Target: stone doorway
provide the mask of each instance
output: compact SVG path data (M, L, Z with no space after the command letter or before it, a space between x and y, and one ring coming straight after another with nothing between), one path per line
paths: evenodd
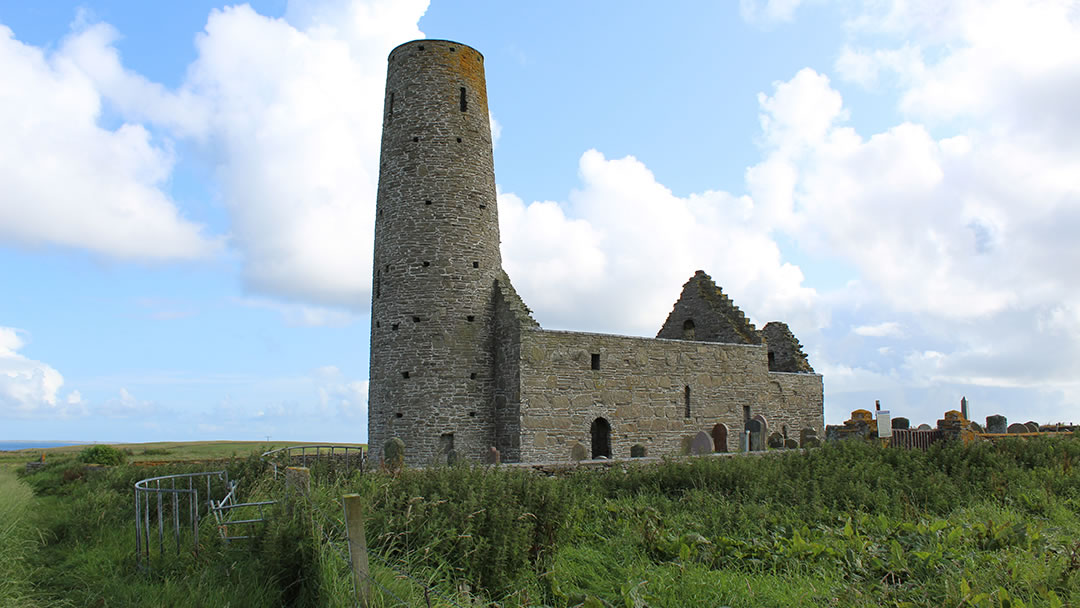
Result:
M726 453L728 450L728 427L722 423L717 423L712 429L711 434L714 448L714 452L721 453Z
M604 458L611 458L611 427L609 422L603 417L598 417L592 422L590 431L591 437L591 445L592 449L591 454L591 459Z

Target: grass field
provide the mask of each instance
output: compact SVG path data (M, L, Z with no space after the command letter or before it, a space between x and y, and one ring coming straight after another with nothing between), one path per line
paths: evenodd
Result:
M236 457L246 457L251 454L260 454L270 450L293 445L304 445L312 442L214 441L199 441L195 442L161 442L108 444L129 453L129 462L166 462L212 460ZM9 464L19 464L39 459L43 452L47 462L52 458L76 455L87 446L81 445L40 449L31 449L11 451L0 451L0 465ZM334 444L361 446L365 444Z
M340 496L356 492L365 502L368 545L376 578L409 605L422 605L423 586L431 585L437 606L587 608L817 606L998 608L1080 606L1080 439L1055 436L968 445L940 442L924 453L847 441L804 452L783 452L755 458L688 458L652 464L618 464L605 471L576 471L550 478L526 470L465 465L388 473L379 470L340 478L316 467L310 500L286 490L258 458L235 458L227 464L232 479L242 479L243 499L278 499L268 522L248 545L223 545L210 520L204 523L198 556L188 549L161 556L150 574L135 568L131 489L135 479L197 469L202 465L119 466L88 469L68 455L54 455L45 468L17 479L0 470L0 522L18 522L4 531L0 578L13 601L0 597L0 606L355 606L349 567L342 559L341 536L330 533L341 518ZM217 448L150 447L201 456L239 444L217 444ZM375 606L399 605L380 592Z

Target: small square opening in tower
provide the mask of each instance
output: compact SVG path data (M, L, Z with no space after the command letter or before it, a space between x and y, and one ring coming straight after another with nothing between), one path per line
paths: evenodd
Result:
M479 263L478 261L474 261L472 264L473 268L477 268L479 267Z
M408 371L403 371L402 374L403 379L409 379L410 377L410 372Z
M475 316L473 315L469 315L466 317L468 322L472 322L475 320Z
M600 353L591 353L591 370L600 370Z

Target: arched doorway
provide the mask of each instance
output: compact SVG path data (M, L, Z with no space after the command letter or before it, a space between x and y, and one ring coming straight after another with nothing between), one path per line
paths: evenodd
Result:
M598 417L592 422L590 430L591 437L592 459L603 458L611 458L611 427L609 422L603 417Z
M722 423L717 423L712 429L711 434L714 448L714 452L728 452L728 427Z

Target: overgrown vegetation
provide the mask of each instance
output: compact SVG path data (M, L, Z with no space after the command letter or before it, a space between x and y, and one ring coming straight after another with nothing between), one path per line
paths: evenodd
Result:
M830 444L816 450L755 457L698 458L647 465L617 465L606 471L578 471L563 477L546 477L522 470L465 466L360 475L315 484L308 502L295 493L276 506L262 534L245 551L222 546L209 525L198 558L189 553L165 561L150 574L135 571L130 490L136 479L178 471L124 466L93 470L57 462L25 478L35 489L33 517L20 520L36 530L41 543L13 578L42 605L93 606L97 605L350 606L355 598L339 534L341 494L357 491L367 503L367 538L376 579L409 604L420 604L424 585L432 585L437 604L520 606L978 606L983 607L1080 605L1080 458L1080 440L1049 438L963 445L938 443L928 452L894 450L856 442ZM257 458L233 462L231 476L242 479L250 496L286 496L280 484L267 478ZM382 605L394 605L389 595L377 595ZM9 493L0 488L0 506Z
M86 446L78 455L77 460L82 463L106 465L111 466L124 464L127 460L128 454L117 448L107 445L101 444Z

